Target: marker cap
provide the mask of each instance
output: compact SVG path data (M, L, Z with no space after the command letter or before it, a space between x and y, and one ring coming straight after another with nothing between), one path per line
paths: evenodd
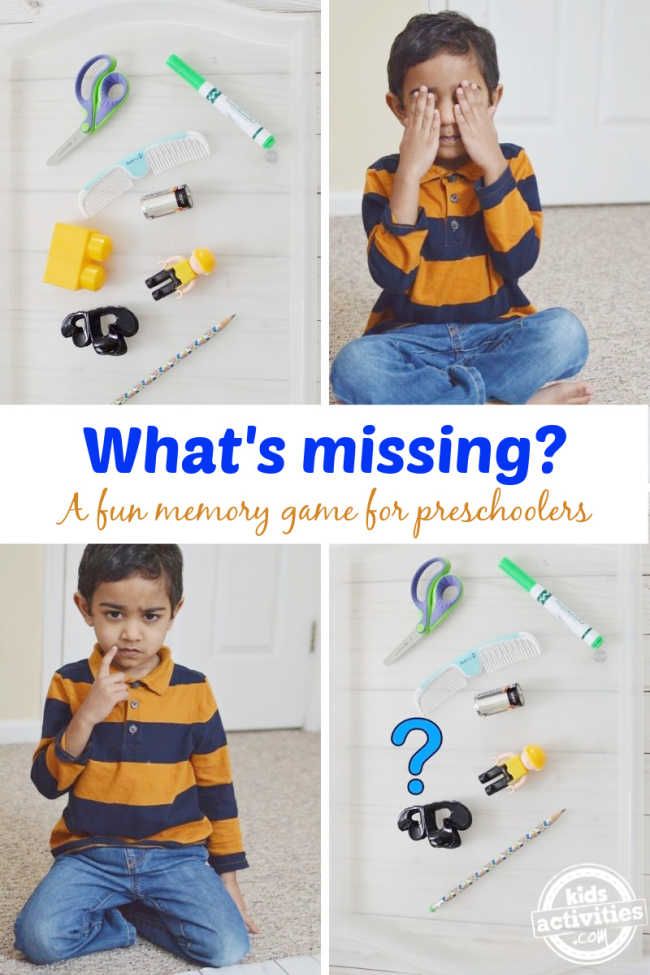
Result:
M166 64L194 88L199 89L206 79L193 69L185 62L175 54L171 54L167 59Z
M499 567L515 581L529 592L537 582L532 578L513 562L507 558L503 557L499 563Z

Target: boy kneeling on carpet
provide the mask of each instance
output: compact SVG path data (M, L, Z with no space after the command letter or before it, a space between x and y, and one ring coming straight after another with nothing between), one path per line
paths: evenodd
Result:
M68 794L68 803L50 838L54 864L21 910L15 925L16 946L35 964L49 964L88 953L133 945L137 934L198 965L218 967L238 963L249 950L248 932L257 933L239 890L236 871L248 866L242 843L225 734L214 696L204 675L174 663L164 640L183 602L182 555L177 545L87 545L81 559L74 602L98 639L88 659L64 665L54 675L47 695L41 740L34 755L31 780L47 799Z

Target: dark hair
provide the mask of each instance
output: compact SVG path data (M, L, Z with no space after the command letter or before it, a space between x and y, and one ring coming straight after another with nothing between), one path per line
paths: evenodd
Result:
M393 41L387 66L389 90L401 99L405 74L409 68L428 60L442 50L461 55L473 52L490 93L497 87L499 80L499 71L494 37L487 29L476 25L470 18L453 11L442 11L436 14L419 14L412 17L403 30Z
M79 564L78 575L78 591L86 600L89 607L97 587L103 582L115 582L136 574L149 580L164 577L173 613L181 600L183 593L183 584L182 580L183 560L181 550L177 545L119 544L92 544L86 546Z

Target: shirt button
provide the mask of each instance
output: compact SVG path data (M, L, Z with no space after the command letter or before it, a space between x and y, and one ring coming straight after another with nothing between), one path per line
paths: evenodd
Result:
M131 724L128 729L129 733L133 735L133 734L137 733L138 728L136 724Z
M133 709L135 709L139 706L139 702L136 700L132 700L128 703L130 703L130 707Z
M134 681L131 683L131 687L135 689L140 687L141 685L142 684L138 681Z
M459 176L455 173L453 173L448 176L448 181L451 182L455 182Z
M451 202L455 202L454 203L458 201L458 194L456 193L452 193L450 196L450 198Z
M452 231L456 231L458 230L460 225L458 221L454 219L453 218L450 222L450 227Z

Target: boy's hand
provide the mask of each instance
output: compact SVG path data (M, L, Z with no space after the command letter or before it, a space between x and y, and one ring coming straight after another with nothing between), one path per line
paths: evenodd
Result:
M414 225L417 219L419 204L419 182L434 162L439 146L440 120L439 112L435 107L435 96L423 86L410 98L404 123L405 130L400 145L400 158L398 167L394 177L390 201L392 220L401 225Z
M464 146L470 158L483 169L485 186L495 182L508 166L499 144L494 119L496 107L485 103L485 94L477 84L464 80L456 91L458 101L454 106L454 112Z
M419 90L412 95L407 106L407 110L404 133L400 145L400 158L398 170L401 174L419 181L434 163L439 148L440 118L439 112L435 105L435 95L424 86L420 86Z
M259 934L259 929L248 913L248 910L238 884L236 872L228 872L220 875L222 882L238 908L243 919L248 932L252 934Z
M110 665L117 651L117 646L113 646L103 657L98 674L84 702L78 710L77 714L82 714L84 719L93 725L103 721L113 709L117 702L128 700L128 685L122 673L110 674Z

